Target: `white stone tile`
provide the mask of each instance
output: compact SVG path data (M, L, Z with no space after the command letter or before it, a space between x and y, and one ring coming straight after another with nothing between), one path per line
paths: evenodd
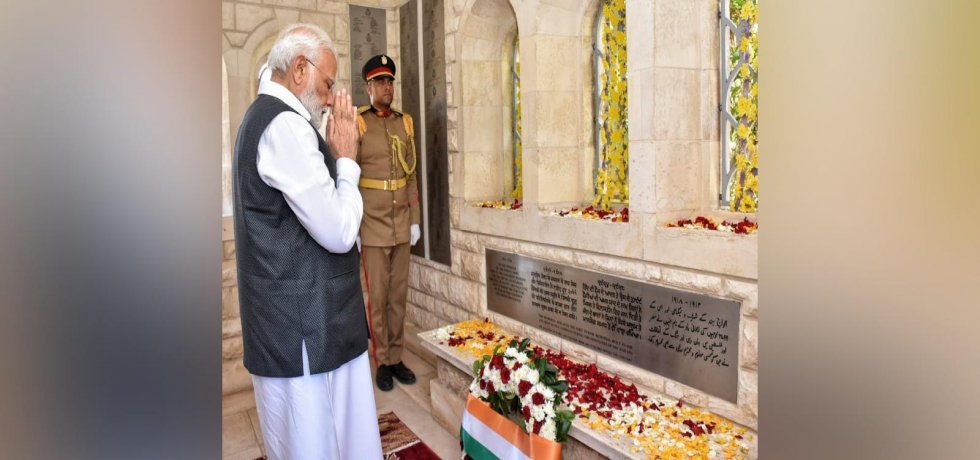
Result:
M700 47L700 9L697 1L687 0L664 0L655 2L653 27L655 64L660 67L674 67L694 69L700 69L699 51Z
M654 57L654 32L656 25L651 26L654 16L653 0L635 0L626 3L627 19L627 50L628 68L631 73L635 70L652 68Z
M259 25L275 17L275 14L273 9L257 5L235 4L235 29L245 32L251 32Z
M257 448L258 444L248 416L246 412L240 412L238 413L224 416L222 420L222 456L225 457L245 451L252 448Z
M226 30L230 30L235 28L234 10L234 4L229 2L222 2L222 29Z
M702 159L703 153L699 142L657 142L653 147L655 158L654 168L655 174L654 188L656 201L653 212L675 211L691 209L695 209L701 204L702 179Z
M696 70L661 68L654 68L653 73L653 134L655 140L695 140L701 137L700 71Z
M335 17L332 15L320 13L309 12L305 11L302 12L290 11L298 16L298 21L300 22L313 24L323 29L332 38L335 34ZM288 10L277 10L277 16L284 16Z
M316 11L317 7L317 0L263 0L265 4L288 7L298 8Z

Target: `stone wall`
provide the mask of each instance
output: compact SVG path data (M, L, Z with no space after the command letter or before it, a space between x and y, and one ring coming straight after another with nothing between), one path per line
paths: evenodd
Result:
M338 63L337 82L342 88L351 89L350 69L353 65L357 79L364 62L351 63L350 55L349 4L387 9L386 23L387 31L387 53L398 62L400 57L397 6L405 2L392 0L361 0L350 2L323 0L240 0L222 2L222 57L227 73L228 106L230 139L229 148L233 147L234 140L245 111L254 99L257 91L257 74L278 34L287 25L298 22L312 23L324 29L334 41L338 51ZM396 91L393 105L397 107L401 104L401 91Z
M543 212L555 207L579 204L590 199L593 150L591 128L591 48L597 0L446 0L447 103L450 168L452 267L412 256L406 330L407 347L435 365L436 357L419 345L416 333L471 318L489 317L511 329L657 391L701 407L754 429L758 428L758 237L664 228L664 223L700 214L739 220L742 215L717 210L719 153L717 103L718 83L717 4L715 0L627 0L631 222L615 223L559 218ZM658 375L625 364L487 311L484 253L487 247L742 302L738 404L731 404ZM337 41L340 57L338 77L348 85L349 39L347 3L324 0L259 0L223 3L223 58L227 69L231 140L245 111L253 99L256 72L279 30L289 22L304 21L320 24ZM503 91L500 68L481 72L465 65L469 57L493 56L499 63L514 23L521 42L525 206L516 212L472 207L467 202L507 188L500 177L508 171L506 148L487 148L478 141L483 137L499 139L506 120L491 124L466 119L465 107L494 104L480 90L490 85ZM230 231L226 231L223 292L224 392L240 391L251 384L241 365L240 332ZM398 0L364 0L351 3L388 8L389 54L398 59ZM449 388L440 388L440 398L455 395ZM492 184L485 183L488 172L495 174Z
M592 149L591 124L591 45L597 1L580 0L539 0L511 1L509 14L485 14L488 9L499 10L501 0L455 0L446 2L448 102L451 175L452 266L446 266L413 256L406 327L410 349L436 363L436 358L420 347L414 333L471 318L488 317L512 330L629 379L650 390L676 397L756 430L758 426L758 236L664 228L665 222L701 215L737 220L744 216L718 210L718 88L717 3L713 0L627 0L630 144L630 223L614 223L555 217L544 212L555 207L579 204L590 198ZM742 302L738 404L733 404L488 311L486 300L485 248L497 249ZM467 204L484 188L485 174L507 168L483 161L488 156L466 139L487 137L488 123L469 123L465 117L466 104L480 95L469 88L495 84L480 72L467 71L467 56L475 51L468 24L486 22L488 17L496 17L502 30L516 17L522 65L525 206L516 211L477 208ZM453 394L450 388L441 388L441 399Z
M242 330L240 318L237 275L236 256L232 216L223 217L222 226L222 244L223 248L222 279L222 395L228 395L251 389L252 385L251 378L243 364L243 353Z

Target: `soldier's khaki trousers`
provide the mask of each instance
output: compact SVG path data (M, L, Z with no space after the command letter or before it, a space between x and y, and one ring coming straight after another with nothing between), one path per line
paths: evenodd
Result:
M392 365L400 362L404 344L404 328L407 298L410 255L410 243L405 243L390 247L377 247L363 246L361 254L362 267L368 298L366 304L368 321L371 329L371 353L376 365Z

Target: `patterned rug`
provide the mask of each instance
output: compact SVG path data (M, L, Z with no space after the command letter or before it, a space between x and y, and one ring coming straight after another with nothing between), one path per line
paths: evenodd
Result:
M381 435L382 449L386 460L439 460L438 456L409 429L392 411L388 413L379 415L379 427Z
M408 428L393 412L379 415L378 419L384 460L439 460L439 457ZM267 460L267 457L263 456L255 460Z

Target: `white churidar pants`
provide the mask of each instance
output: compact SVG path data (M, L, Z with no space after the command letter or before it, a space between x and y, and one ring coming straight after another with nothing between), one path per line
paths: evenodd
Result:
M302 346L304 377L279 378L252 376L256 404L267 455L270 460L317 460L382 459L382 451L369 360L367 352L331 372L310 375L305 341Z

